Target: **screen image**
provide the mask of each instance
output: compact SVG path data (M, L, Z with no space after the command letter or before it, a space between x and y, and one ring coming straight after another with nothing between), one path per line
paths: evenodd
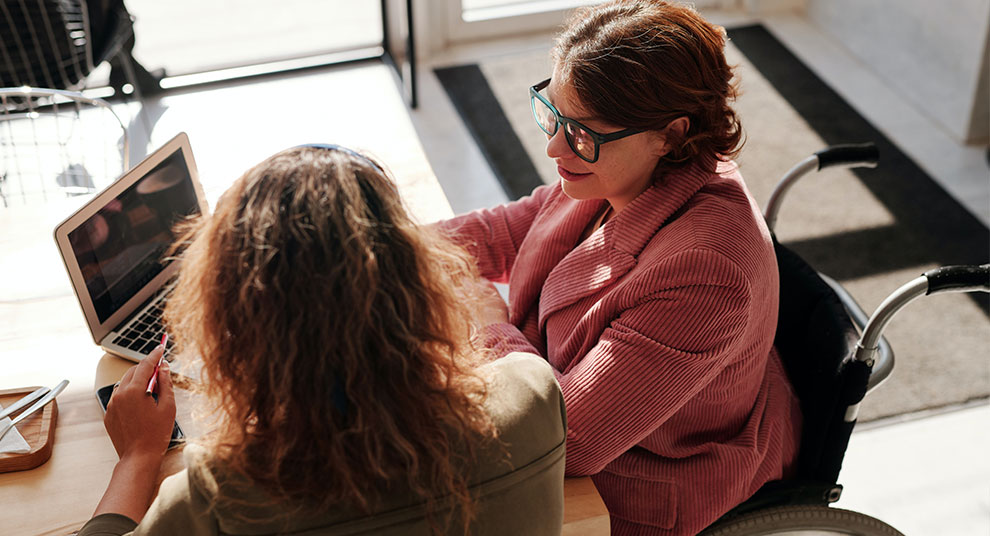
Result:
M177 151L120 194L68 235L74 256L85 281L99 321L103 322L165 268L167 264L166 254L174 240L173 227L178 221L200 213L194 186L181 151Z

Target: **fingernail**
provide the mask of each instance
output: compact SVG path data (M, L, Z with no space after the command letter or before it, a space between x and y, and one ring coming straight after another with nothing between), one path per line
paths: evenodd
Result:
M160 350L158 349L164 350L164 346L160 344L156 347L156 350Z

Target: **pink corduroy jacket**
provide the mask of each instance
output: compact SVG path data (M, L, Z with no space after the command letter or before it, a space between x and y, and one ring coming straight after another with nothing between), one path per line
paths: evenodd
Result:
M668 174L580 244L581 232L604 210L603 200L578 201L565 196L559 184L537 188L529 197L498 207L472 212L441 223L443 230L475 255L484 278L509 284L509 323L488 326L490 339L499 356L515 350L536 353L548 359L563 390L567 413L566 475L590 475L609 511L613 534L694 535L766 483L789 474L796 460L801 421L799 405L772 345L777 316L778 274L770 236L734 162L721 162L715 174L694 166Z

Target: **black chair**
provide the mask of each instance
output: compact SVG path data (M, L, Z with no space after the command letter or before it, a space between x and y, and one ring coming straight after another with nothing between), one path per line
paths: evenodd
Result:
M813 269L802 258L773 239L780 277L780 303L775 345L798 397L804 418L796 472L791 478L768 483L746 500L703 531L702 536L753 536L773 534L823 534L869 536L903 536L900 532L883 522L862 513L830 507L840 496L843 488L837 481L862 398L891 374L894 362L893 352L881 335L890 318L908 303L921 296L946 292L990 292L990 264L979 266L951 266L931 270L896 289L869 317L838 283ZM789 186L808 171L834 165L875 166L879 155L874 144L827 147L797 165L781 180L768 202L765 217L772 231L780 203Z
M867 391L886 378L893 366L893 354L885 340L880 342L879 359L867 361L855 360L859 333L868 317L851 297L835 282L827 279L774 237L780 284L778 322L774 343L800 402L803 418L801 442L795 475L786 480L769 482L748 500L732 510L701 534L715 536L762 534L769 518L782 517L799 527L806 521L841 534L859 534L896 535L901 534L882 522L864 514L828 507L840 498L842 486L837 482L842 462L856 420L855 413ZM835 165L874 166L878 157L875 145L867 144L859 146L835 146L818 152L796 166L781 180L768 203L765 217L772 231L783 196L793 183L809 171Z
M0 0L0 79L0 87L12 88L25 86L49 89L76 91L81 89L94 69L104 61L110 61L115 68L111 76L118 94L123 82L118 72L122 69L126 74L126 81L134 87L136 96L140 99L143 91L147 93L159 89L156 81L133 60L130 49L133 45L133 20L120 0L92 0L92 6L84 0Z
M734 512L738 514L766 504L813 504L826 505L839 499L842 488L837 482L842 461L855 421L846 421L846 408L860 402L867 392L871 368L862 362L854 360L858 331L837 294L802 257L774 240L780 276L780 302L775 344L793 387L799 398L804 419L796 477L790 481L770 483L753 498Z
M768 483L750 499L730 512L703 532L703 536L753 536L775 534L825 534L859 536L903 536L900 532L881 521L858 512L829 507L839 496L842 488L836 482L861 399L875 382L869 368L878 363L879 343L883 329L896 312L918 297L947 292L990 292L990 263L979 266L947 266L928 271L903 285L888 296L869 319L849 352L842 351L843 339L847 339L846 311L835 309L837 297L846 303L844 291L830 292L831 283L815 275L805 263L784 248L777 248L782 271L789 271L781 292L789 288L801 295L788 297L781 309L797 314L806 313L810 322L786 320L780 325L798 329L794 336L778 333L778 340L785 346L798 341L803 327L820 327L829 334L822 337L810 333L812 343L816 340L835 346L822 353L807 346L803 352L780 351L799 395L805 417L797 474L793 479Z

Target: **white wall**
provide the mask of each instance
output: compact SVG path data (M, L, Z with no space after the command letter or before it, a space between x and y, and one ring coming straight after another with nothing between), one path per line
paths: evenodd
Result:
M806 6L808 0L740 0L743 7L747 13L755 16L771 14L787 11L803 12Z
M990 137L990 111L987 104L988 36L990 32L990 0L869 0L807 0L807 16L816 25L835 38L902 96L961 143L986 143Z
M412 0L418 60L425 62L454 46L509 36L546 32L549 36L559 30L562 24L574 7L596 3L603 0L528 0L509 3L509 8L482 9L482 15L491 17L467 21L462 18L462 4L495 5L502 3L497 0L484 0L473 2L462 0ZM807 0L673 0L689 3L700 10L717 9L738 9L742 2L766 2L774 5L802 3Z

